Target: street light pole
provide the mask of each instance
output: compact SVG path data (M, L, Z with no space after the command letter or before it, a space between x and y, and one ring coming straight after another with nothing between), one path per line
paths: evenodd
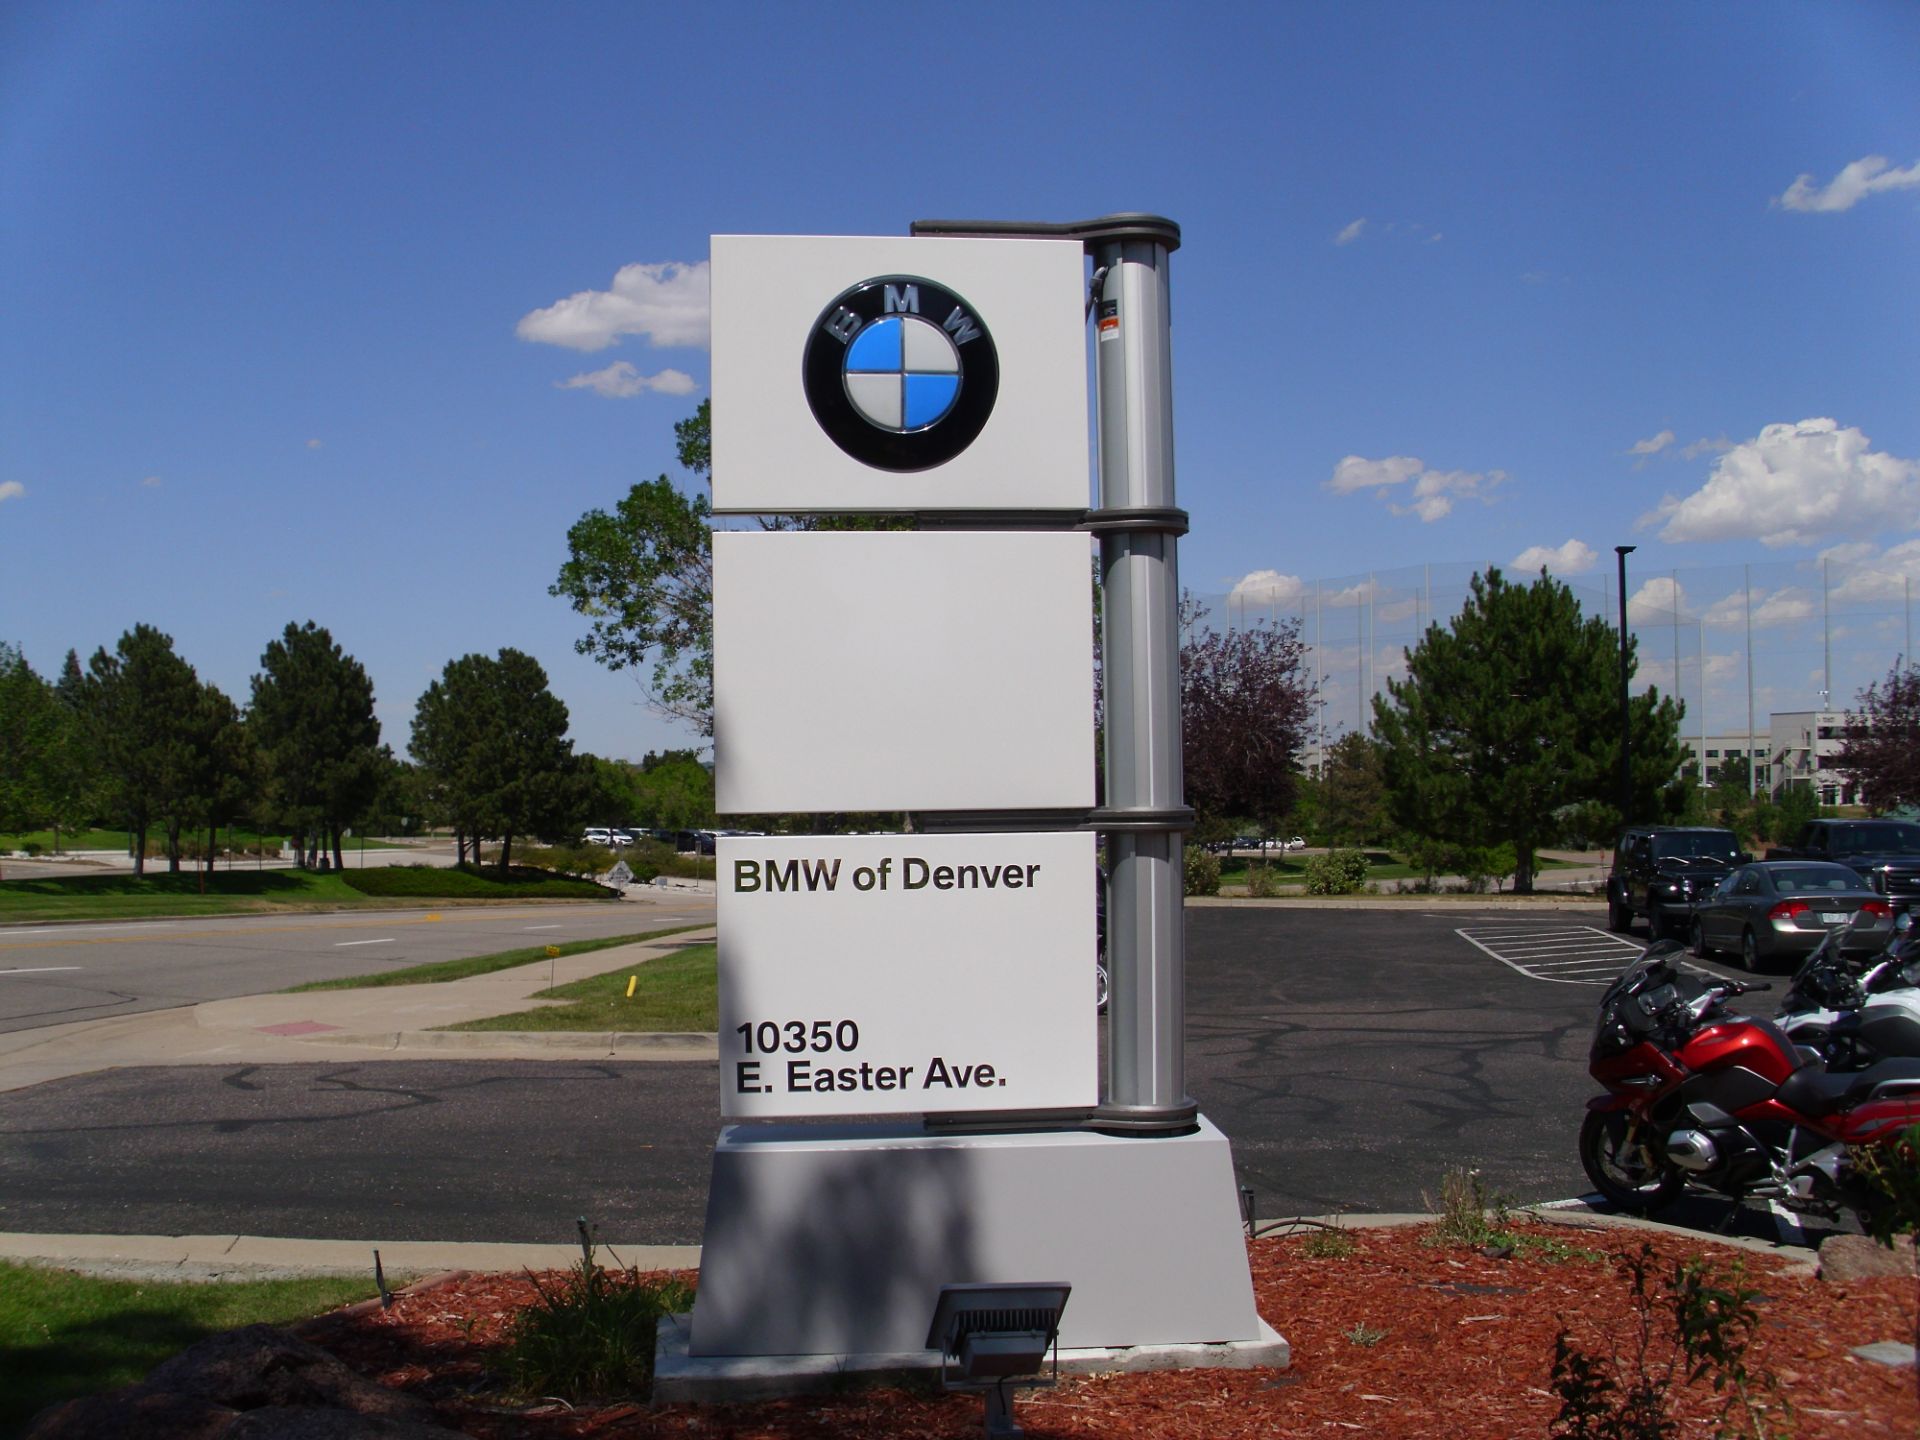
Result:
M1628 606L1626 572L1626 557L1638 547L1630 545L1614 546L1617 558L1619 605L1619 639L1620 745L1619 792L1621 825L1631 824L1631 806L1629 658Z

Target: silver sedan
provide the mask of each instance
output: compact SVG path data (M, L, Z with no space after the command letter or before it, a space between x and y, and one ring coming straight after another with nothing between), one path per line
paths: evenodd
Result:
M1830 930L1853 924L1857 912L1862 912L1847 949L1880 949L1893 934L1892 909L1855 871L1838 864L1813 861L1768 861L1739 866L1693 908L1690 930L1693 952L1703 958L1717 951L1730 951L1752 972L1777 962L1806 956Z

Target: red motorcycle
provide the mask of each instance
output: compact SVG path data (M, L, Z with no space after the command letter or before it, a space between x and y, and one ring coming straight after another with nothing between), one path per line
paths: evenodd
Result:
M1920 1059L1888 1059L1859 1072L1829 1073L1810 1050L1800 1049L1774 1022L1734 1012L1725 1002L1770 985L1715 980L1680 968L1685 951L1674 941L1652 945L1603 994L1588 1068L1608 1092L1589 1101L1578 1144L1584 1169L1600 1193L1614 1206L1636 1212L1652 1212L1689 1191L1733 1202L1751 1198L1775 1200L1795 1211L1837 1220L1844 1210L1864 1214L1875 1201L1850 1164L1849 1147L1886 1142L1920 1119Z

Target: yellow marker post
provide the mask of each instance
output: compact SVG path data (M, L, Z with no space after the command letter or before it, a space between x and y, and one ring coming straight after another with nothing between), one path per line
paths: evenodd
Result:
M637 975L630 975L629 982L626 992L626 999L632 999L637 985Z

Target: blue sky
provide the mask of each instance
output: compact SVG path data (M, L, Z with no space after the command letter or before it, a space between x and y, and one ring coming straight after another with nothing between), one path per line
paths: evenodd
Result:
M1121 209L1165 213L1184 227L1173 269L1179 497L1194 519L1180 557L1187 586L1294 607L1313 580L1433 564L1542 562L1597 594L1617 543L1636 543L1635 575L1680 577L1679 610L1740 702L1723 577L1760 566L1756 605L1801 596L1823 553L1864 593L1898 596L1920 563L1920 8L1910 5L875 5L99 4L13 0L0 27L0 632L45 673L145 620L167 630L200 673L243 700L263 646L289 621L318 620L372 671L388 739L403 748L414 700L451 657L512 644L545 663L585 748L629 757L685 737L649 713L635 684L573 654L577 617L547 593L575 518L674 466L672 428L706 392L702 266L711 233L900 234L918 216L1074 219ZM1840 702L1892 661L1858 636L1862 668L1835 681ZM1783 709L1803 700L1800 670L1768 689Z

